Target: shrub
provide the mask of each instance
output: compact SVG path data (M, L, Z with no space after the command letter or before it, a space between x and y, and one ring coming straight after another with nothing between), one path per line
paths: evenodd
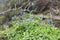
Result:
M34 17L32 17L30 18L25 19L18 21L13 21L12 24L13 24L12 28L11 28L0 35L2 37L7 39L5 40L60 40L60 30L57 28L53 28L51 25L47 24L46 24L38 18Z

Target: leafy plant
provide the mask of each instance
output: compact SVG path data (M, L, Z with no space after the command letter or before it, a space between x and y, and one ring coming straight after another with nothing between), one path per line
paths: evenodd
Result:
M2 37L7 39L5 40L60 40L60 30L58 28L54 28L49 24L45 24L42 20L41 21L39 17L33 17L29 16L31 17L21 20L18 20L12 21L12 26L13 24L12 28L11 28L0 35Z

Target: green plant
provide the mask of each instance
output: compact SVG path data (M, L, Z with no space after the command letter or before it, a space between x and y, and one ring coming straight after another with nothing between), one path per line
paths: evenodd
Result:
M31 17L21 20L12 21L12 26L13 24L12 28L11 28L5 32L0 35L2 37L7 39L5 40L60 40L60 30L57 28L53 28L51 25L47 24L45 24L42 20L41 21L39 17L33 17L29 16Z

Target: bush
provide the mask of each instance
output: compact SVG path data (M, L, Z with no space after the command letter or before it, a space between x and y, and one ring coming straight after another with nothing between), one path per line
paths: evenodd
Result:
M7 38L6 39L7 40L60 40L60 30L56 28L54 28L50 25L49 24L45 24L45 22L41 21L40 18L32 17L29 18L17 21L13 21L12 24L13 24L12 28L11 28L7 30L3 33L0 35L2 38ZM5 40L5 39L4 39L4 40Z

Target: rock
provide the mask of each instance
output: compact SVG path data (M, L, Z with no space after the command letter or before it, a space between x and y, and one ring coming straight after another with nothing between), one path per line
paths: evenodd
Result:
M20 9L19 11L19 15L21 15L31 12L29 10L25 9Z

